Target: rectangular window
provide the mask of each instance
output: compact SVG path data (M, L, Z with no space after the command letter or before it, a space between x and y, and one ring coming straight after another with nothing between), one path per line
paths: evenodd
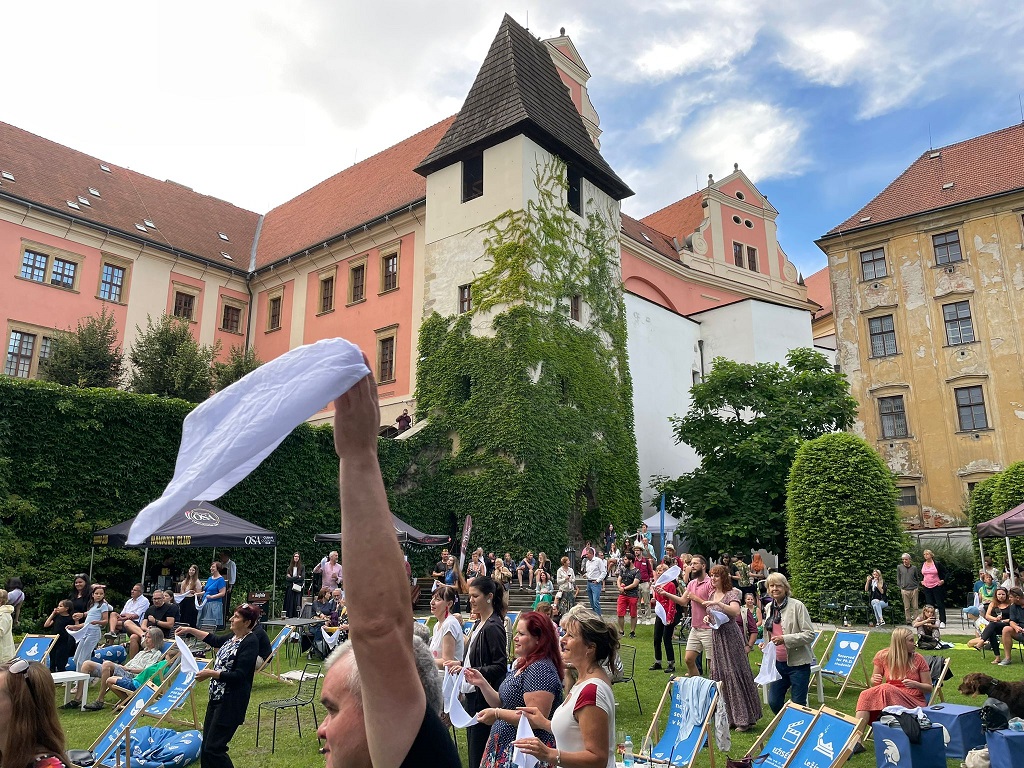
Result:
M909 487L897 487L898 495L897 505L901 506L918 506L918 501L916 487L911 486Z
M36 336L22 331L12 331L10 338L4 373L7 375L22 378L28 378L31 370L33 354L35 348Z
M878 399L882 430L881 433L883 438L904 438L909 435L906 418L903 396L894 396L890 397L882 397Z
M331 312L334 308L335 276L331 275L320 279L320 313Z
M462 165L462 203L483 196L484 182L483 156L481 151L463 160Z
M41 362L48 359L51 355L52 343L52 337L43 336L40 341L39 356L40 363Z
M860 253L863 280L868 281L887 276L884 248L872 249Z
M932 236L934 251L937 265L947 264L962 261L962 255L958 232L953 231Z
M365 262L351 268L350 273L350 304L364 300L365 296L365 277L366 269Z
M979 385L970 387L958 388L954 390L956 400L960 430L965 431L988 429L987 416L985 410L983 388Z
M969 301L962 301L944 305L942 309L948 345L968 344L975 341Z
M395 337L392 336L379 339L378 344L378 382L389 382L394 380L395 376Z
M892 314L869 319L869 328L871 351L871 357L875 358L889 356L897 354L896 337L894 329L894 322Z
M223 308L221 328L226 331L236 333L240 333L241 321L241 308L236 306L225 304Z
M744 247L742 243L733 242L734 263L736 267L744 268Z
M195 296L189 293L178 291L175 295L173 310L174 316L191 320L194 318L195 301Z
M469 284L458 286L458 311L460 314L468 312L472 309L472 302L471 285Z
M75 276L77 264L74 262L56 257L54 257L51 273L50 284L59 287L67 289L73 289L75 285Z
M104 300L115 302L120 302L122 296L125 273L125 269L113 264L105 263L103 264L99 297Z
M758 271L757 256L757 249L748 245L746 249L747 253L747 268L751 271Z
M267 329L273 331L281 328L282 300L282 296L277 296L270 299L268 303L268 316Z
M571 297L570 304L570 316L572 320L579 322L581 321L582 313L582 299L581 295L577 294Z
M381 291L385 292L393 290L398 287L398 253L392 253L382 257L382 272Z
M582 217L582 176L579 170L571 166L567 167L567 204L571 211Z
M47 256L26 250L24 253L20 277L40 283L44 282L47 262Z

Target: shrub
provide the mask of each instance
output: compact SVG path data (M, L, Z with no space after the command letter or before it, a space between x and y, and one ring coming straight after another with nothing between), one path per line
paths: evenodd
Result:
M982 567L976 532L978 524L992 519L996 514L992 499L998 480L999 475L995 475L977 484L972 491L968 503L968 517L971 528L972 552L973 561L975 565L973 572L977 573Z
M798 451L790 472L787 494L787 524L790 581L795 595L815 605L820 592L837 590L863 590L866 574L873 568L880 568L889 584L896 584L895 568L905 547L904 535L896 505L896 493L893 476L879 455L863 439L847 433L833 433L804 443Z

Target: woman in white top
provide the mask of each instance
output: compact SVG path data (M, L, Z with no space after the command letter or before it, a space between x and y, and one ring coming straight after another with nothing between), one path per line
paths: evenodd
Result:
M562 640L563 659L576 671L577 681L549 721L534 707L521 708L534 729L550 731L555 736L556 748L549 747L536 737L517 740L514 746L552 766L563 768L614 768L616 759L615 730L615 699L605 668L614 666L619 643L617 630L592 611L578 605L565 616L563 623L566 633Z
M565 614L575 605L576 592L575 579L575 573L571 567L568 556L562 556L561 561L561 566L556 573L556 590L555 605L558 613Z
M464 638L462 625L457 616L452 611L457 595L453 587L442 585L433 592L430 602L430 610L436 620L429 646L434 658L435 665L439 668L443 668L446 661L461 660L464 656Z

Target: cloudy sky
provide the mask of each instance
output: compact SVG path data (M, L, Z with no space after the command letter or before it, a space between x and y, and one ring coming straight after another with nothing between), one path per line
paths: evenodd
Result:
M1021 122L1024 60L1016 50L1024 20L1017 3L885 2L738 2L566 0L347 2L341 0L143 3L51 1L0 5L6 72L0 90L0 119L111 162L180 183L262 213L342 169L459 110L505 11L543 38L566 28L591 72L590 95L601 117L603 154L638 194L624 203L625 212L641 217L699 188L711 173L721 179L737 162L780 211L780 242L805 275L825 265L813 240L858 210L923 151Z

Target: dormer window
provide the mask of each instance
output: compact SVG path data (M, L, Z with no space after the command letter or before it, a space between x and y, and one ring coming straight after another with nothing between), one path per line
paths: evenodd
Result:
M569 209L577 215L582 216L582 175L579 170L571 166L567 167L567 202Z
M484 189L483 152L478 152L462 160L462 203L482 196Z

